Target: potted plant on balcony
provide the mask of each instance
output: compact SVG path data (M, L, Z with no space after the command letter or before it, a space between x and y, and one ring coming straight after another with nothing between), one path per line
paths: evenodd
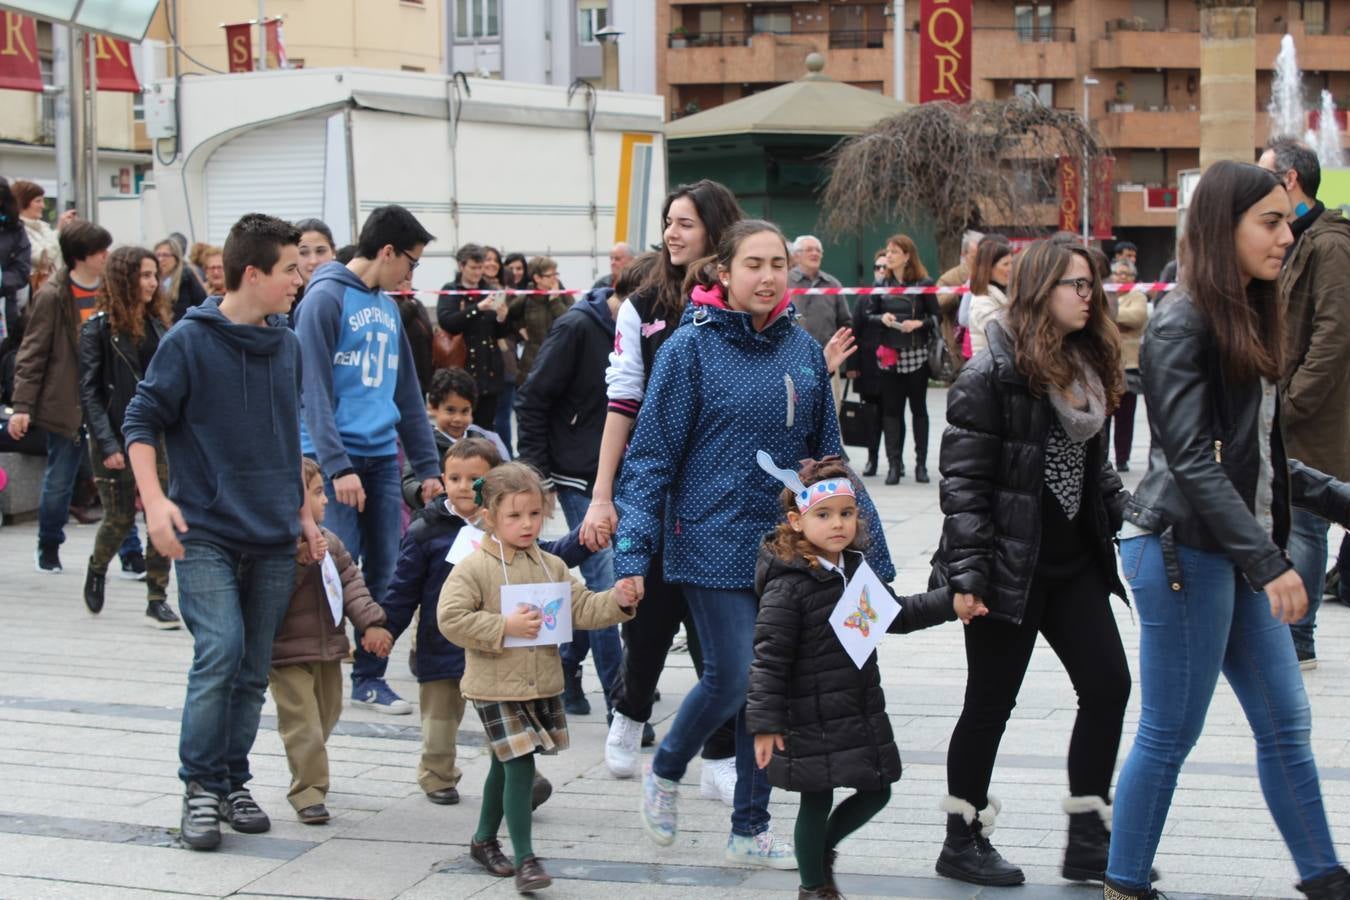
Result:
M677 25L671 32L670 36L669 47L676 49L687 47L687 29L682 25Z

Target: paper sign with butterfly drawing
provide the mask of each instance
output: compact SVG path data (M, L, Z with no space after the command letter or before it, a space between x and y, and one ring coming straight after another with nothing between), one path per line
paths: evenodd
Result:
M501 589L501 609L504 615L514 611L522 604L540 609L543 619L538 635L533 639L505 636L503 642L503 647L520 647L554 645L570 642L572 638L572 617L571 604L572 584L568 582L515 585L504 585Z
M479 548L485 535L484 531L472 525L464 524L460 529L447 554L446 561L456 566L466 557Z
M840 641L858 668L862 667L880 642L893 620L899 615L901 607L867 564L863 562L853 576L828 620Z
M321 576L334 625L341 627L344 616L344 592L340 575L330 553L325 555L320 565Z

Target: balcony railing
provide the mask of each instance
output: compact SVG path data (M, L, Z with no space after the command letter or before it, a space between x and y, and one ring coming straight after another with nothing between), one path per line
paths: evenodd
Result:
M1105 30L1108 35L1117 31L1142 32L1172 32L1195 33L1199 30L1198 22L1194 19L1181 19L1177 20L1159 19L1146 19L1141 17L1111 19L1106 21Z
M747 45L752 38L760 34L770 34L781 37L808 36L812 37L827 36L830 49L879 49L883 47L886 29L867 29L863 30L761 31L748 33L743 31L701 32L696 34L673 32L669 34L667 44L668 48L705 47L739 47Z
M1022 42L1072 42L1076 40L1075 29L1071 27L1054 27L1034 25L994 26L980 26L976 25L974 31L991 31L1014 32Z

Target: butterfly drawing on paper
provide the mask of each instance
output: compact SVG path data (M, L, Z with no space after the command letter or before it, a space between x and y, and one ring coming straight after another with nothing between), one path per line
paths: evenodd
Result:
M863 589L860 594L857 610L849 615L844 621L845 627L857 629L863 637L869 637L871 624L878 620L878 615L869 602L866 589Z
M552 630L557 628L557 615L563 602L562 597L549 602L540 608L542 614L544 627Z

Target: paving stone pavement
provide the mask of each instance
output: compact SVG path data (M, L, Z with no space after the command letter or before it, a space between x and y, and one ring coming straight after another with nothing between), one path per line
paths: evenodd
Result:
M96 527L70 525L60 577L34 573L35 524L0 528L0 673L0 897L128 899L189 897L487 898L512 896L512 884L479 874L466 855L487 765L480 727L471 715L461 735L462 804L448 808L427 803L414 780L419 738L416 716L391 717L349 708L330 743L333 821L317 828L298 824L285 799L289 776L269 703L253 754L254 794L275 822L266 836L226 834L220 851L199 854L174 847L181 787L176 777L176 737L191 649L187 632L155 632L144 619L144 586L111 577L105 611L95 618L84 610L79 590ZM959 624L886 639L880 651L883 679L906 770L886 811L842 846L840 885L853 897L966 898L1089 898L1101 890L1067 884L1057 875L1064 839L1064 754L1076 707L1072 687L1047 645L1039 646L1004 741L992 789L1004 803L996 846L1028 872L1028 886L983 890L936 877L932 866L942 840L945 747L964 692L964 657ZM547 895L562 898L745 898L792 895L795 874L723 867L728 810L698 796L698 763L689 772L681 799L681 832L675 846L660 851L645 838L638 821L638 784L611 779L603 767L604 704L589 665L585 675L595 714L571 718L572 749L540 762L557 790L535 817L536 848L557 880ZM1295 897L1296 873L1261 798L1248 728L1232 693L1221 682L1203 736L1184 772L1156 863L1171 897ZM1324 605L1319 631L1320 669L1305 674L1315 713L1313 737L1334 835L1350 835L1350 668L1343 649L1350 643L1350 608ZM868 479L883 517L902 592L922 589L941 525L936 485L915 485L910 477L894 489ZM653 720L660 735L695 678L687 655L672 655ZM403 641L394 651L390 681L405 698L416 699ZM1116 602L1115 613L1137 678L1138 629L1126 607ZM779 832L790 837L796 796L775 791L772 809ZM930 462L934 475L945 391L932 390L928 401L934 420ZM1147 432L1141 409L1134 459L1133 483L1143 467ZM1138 717L1138 697L1130 704L1122 756L1131 743Z

